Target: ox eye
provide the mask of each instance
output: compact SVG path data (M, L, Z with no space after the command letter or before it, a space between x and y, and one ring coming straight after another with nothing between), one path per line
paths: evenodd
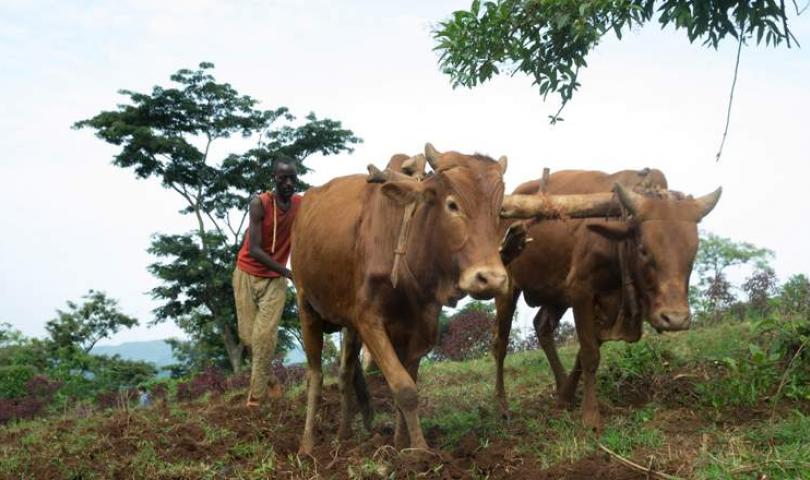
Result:
M460 208L458 204L454 199L448 198L446 202L447 209L452 213L457 214L460 212Z

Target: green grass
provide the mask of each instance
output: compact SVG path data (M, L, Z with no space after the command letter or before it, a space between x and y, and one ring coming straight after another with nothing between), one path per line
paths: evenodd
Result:
M810 478L810 417L805 413L795 410L785 417L774 421L769 420L743 428L737 428L719 433L716 445L699 459L698 475L702 478L713 479L753 478L752 474L766 475L771 479L801 479Z

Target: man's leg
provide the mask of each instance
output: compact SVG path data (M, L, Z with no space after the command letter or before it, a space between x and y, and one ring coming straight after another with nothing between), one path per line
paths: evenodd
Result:
M239 338L243 345L250 349L253 332L253 326L258 309L253 297L251 282L251 276L242 270L235 268L233 274L232 281L234 293L238 327L238 332Z
M276 346L278 329L286 298L286 279L280 277L271 279L254 277L253 281L255 298L258 308L253 327L252 344L252 369L250 393L248 399L248 404L255 404L265 399L268 393L267 389L269 383L271 388L269 393L271 397L276 398L282 395L282 389L272 372L272 361Z

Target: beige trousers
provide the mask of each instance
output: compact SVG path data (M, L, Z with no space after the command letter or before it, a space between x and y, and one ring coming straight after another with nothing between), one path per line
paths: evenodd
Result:
M251 350L252 366L250 388L248 400L265 401L268 385L277 385L277 380L272 371L272 361L277 341L278 328L285 304L287 285L287 279L283 277L269 278L254 276L236 268L233 274L233 285L240 341Z

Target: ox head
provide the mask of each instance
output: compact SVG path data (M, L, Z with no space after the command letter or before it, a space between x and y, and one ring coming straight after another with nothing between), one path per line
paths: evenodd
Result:
M382 186L382 192L400 205L416 204L415 211L407 245L408 268L429 271L439 285L438 300L445 304L451 304L465 293L479 299L487 299L505 291L507 284L507 275L499 255L498 223L504 188L503 176L506 166L506 156L497 162L483 155L466 155L455 152L440 153L430 144L426 145L424 158L434 171L421 182L394 176ZM416 156L416 164L423 157ZM403 166L407 167L410 162L405 161Z
M641 195L616 184L615 189L621 204L632 216L629 222L610 224L588 224L589 229L611 240L632 240L627 260L642 304L642 309L652 326L660 331L687 330L690 325L690 310L688 302L688 283L698 246L698 222L714 208L721 196L722 188L702 197L694 198L667 191Z

